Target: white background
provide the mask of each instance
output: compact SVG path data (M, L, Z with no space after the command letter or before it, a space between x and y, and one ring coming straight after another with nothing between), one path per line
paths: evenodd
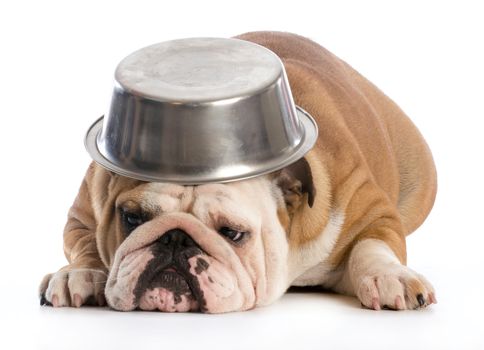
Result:
M236 348L366 349L483 349L484 311L483 199L484 101L484 12L477 1L261 1L37 1L17 1L0 3L0 52L1 240L0 262L1 278L0 345L2 349L23 347L51 349L122 348ZM55 271L66 263L62 251L62 231L68 209L74 198L90 159L84 149L83 136L90 124L107 110L114 68L124 56L141 47L165 40L195 36L213 36L228 37L252 30L277 30L294 32L315 40L346 61L377 85L400 105L419 127L433 151L439 174L439 190L435 207L425 224L408 239L409 265L429 278L437 289L438 304L426 310L399 312L362 310L355 299L324 294L288 294L272 306L248 312L214 316L197 314L121 313L103 309L56 309L38 306L36 290L43 274Z

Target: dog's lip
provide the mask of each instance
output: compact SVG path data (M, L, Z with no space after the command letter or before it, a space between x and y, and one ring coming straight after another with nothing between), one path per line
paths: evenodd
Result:
M198 309L196 310L191 310L194 311L199 311L204 312L205 310L205 301L203 295L203 291L199 288L197 277L193 275L188 271L183 271L177 270L177 268L174 264L173 267L168 267L171 268L184 279L186 283L187 283L191 293L192 297L194 297L198 303Z
M190 311L195 312L199 311L203 312L205 303L203 296L203 292L198 286L198 280L196 280L196 276L192 275L189 271L186 271L175 263L171 263L171 264L161 269L158 269L153 272L152 276L149 280L144 289L145 290L149 289L149 286L161 275L165 273L175 273L181 278L182 278L187 285L190 291L191 296L196 300L198 304L198 308Z
M184 280L187 284L189 284L187 278L186 278L184 273L182 273L180 268L178 268L173 264L168 265L168 266L154 271L151 277L147 282L145 287L147 288L154 283L156 283L155 281L162 275L166 273L174 273Z

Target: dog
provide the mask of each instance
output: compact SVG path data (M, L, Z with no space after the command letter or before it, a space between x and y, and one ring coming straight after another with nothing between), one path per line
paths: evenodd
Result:
M411 121L394 102L347 64L311 40L290 33L268 32L251 32L236 37L264 46L278 55L284 64L295 102L313 116L320 130L315 146L302 159L280 170L253 178L223 184L215 183L193 186L139 181L113 173L94 163L90 165L69 213L63 236L65 256L70 263L55 273L45 276L40 285L41 303L55 306L108 305L116 310L127 311L136 309L172 312L198 311L208 313L220 313L246 310L273 303L291 286L320 286L338 293L356 296L364 307L376 310L384 308L399 310L422 308L437 302L434 288L424 277L406 266L406 237L420 226L432 209L437 189L436 170L431 153L423 137Z

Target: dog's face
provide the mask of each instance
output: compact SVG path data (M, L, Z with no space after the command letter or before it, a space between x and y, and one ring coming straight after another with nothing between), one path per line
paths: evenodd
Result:
M304 198L303 184L288 170L278 173L226 184L210 184L195 186L183 186L174 184L133 182L129 186L125 183L111 200L107 200L97 239L103 253L109 255L110 271L105 291L107 300L113 308L126 311L138 308L145 310L178 311L197 311L215 313L249 309L259 305L269 304L282 295L288 286L288 254L290 247L287 236L293 207Z

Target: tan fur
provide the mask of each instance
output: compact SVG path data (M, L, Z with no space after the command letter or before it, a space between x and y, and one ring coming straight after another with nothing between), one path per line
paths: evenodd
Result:
M113 229L109 226L116 226L118 221L112 220L115 216L114 203L120 192L129 190L142 182L123 177L107 171L93 162L89 167L80 188L78 195L69 211L68 218L64 231L64 251L70 267L95 268L105 269L109 267L115 250L123 238L118 234L111 235L107 234ZM113 230L115 232L120 230Z
M296 194L287 207L277 190L273 189L273 198L277 205L277 218L286 232L291 260L297 263L304 260L305 268L314 267L313 272L335 270L350 259L352 248L365 240L374 239L387 245L404 265L406 260L405 236L415 230L424 220L432 208L436 192L436 173L431 154L423 138L407 116L384 94L344 62L314 42L294 34L271 32L256 32L242 35L237 38L257 43L274 51L281 59L285 66L295 102L313 116L319 126L319 136L315 146L305 157L311 168L316 194L313 207L309 207L306 194L301 198ZM149 187L139 185L144 183L114 174L92 162L69 214L64 233L64 252L70 264L60 271L80 269L110 270L117 249L124 239L119 226L119 215L116 211L117 200L130 190L137 188L130 195L148 198ZM329 251L323 251L315 245L326 231L337 237L336 242L325 243ZM340 290L356 288L343 272L328 277L328 279L340 279ZM180 211L189 212L193 211L192 192L182 195ZM421 291L422 285L412 279L407 289ZM48 288L50 275L41 284L41 294ZM301 280L324 280L310 274ZM293 267L289 267L291 279L298 278ZM311 261L312 256L316 258L324 256L325 261ZM277 177L275 173L267 176L270 181ZM342 225L334 218L344 218ZM308 259L300 254L311 254Z
M319 127L319 136L315 146L306 157L315 175L323 178L314 180L317 191L315 207L311 209L306 205L294 216L291 229L291 244L298 245L314 239L326 224L329 207L337 207L344 210L346 219L343 230L331 256L332 263L337 266L348 253L355 242L367 238L376 238L386 241L403 263L406 259L405 237L421 224L432 208L436 191L436 174L431 154L423 138L407 116L384 94L344 62L317 44L307 39L293 34L273 32L255 32L241 35L237 38L254 42L270 49L280 57L285 66L295 102L314 117ZM332 190L327 191L328 184Z
M289 235L290 229L290 221L291 223L290 217L285 209L286 208L280 207L277 212L278 217L279 221L287 234Z

